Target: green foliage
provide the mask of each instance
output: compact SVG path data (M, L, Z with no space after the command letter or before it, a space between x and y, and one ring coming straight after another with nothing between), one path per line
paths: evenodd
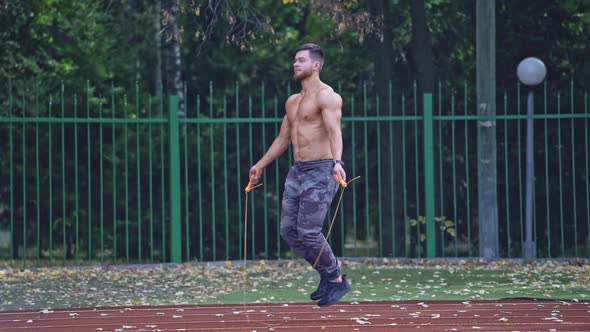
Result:
M165 52L155 44L158 36L164 43L168 37L161 32L167 22L165 13L157 11L154 1L39 0L35 1L6 1L0 9L0 82L0 116L57 115L64 111L66 118L74 115L73 96L78 96L78 114L89 112L91 117L146 118L150 107L153 115L165 115L165 108L159 109L161 97L146 98L158 94L156 74L166 70L166 60L157 68L157 58ZM373 100L376 57L380 15L369 15L369 0L332 1L324 0L246 1L231 0L227 1L180 1L179 19L182 77L187 86L188 115L192 118L229 115L246 116L249 110L247 96L254 95L252 117L262 117L260 93L264 87L266 96L277 96L277 113L281 116L287 93L299 90L297 83L291 83L293 49L302 42L317 42L325 48L326 60L321 79L354 94L362 94L364 82L368 84L369 100ZM578 86L589 86L590 64L586 60L589 41L590 3L580 0L552 1L546 0L533 2L497 0L497 93L507 92L511 97L515 95L515 67L524 56L536 55L546 61L552 92L568 89L572 76ZM435 0L425 2L428 24L432 37L436 76L445 82L445 96L457 95L463 91L465 81L473 82L475 75L475 1ZM395 99L411 90L414 75L409 68L411 29L409 9L410 0L393 0L388 2L391 16L394 52L391 59L399 86ZM107 125L99 131L95 126L90 132L93 142L104 129L105 149L102 155L91 160L91 164L103 161L108 173L115 172L120 180L124 175L123 167L112 169L112 164L120 165L120 157L124 152L122 127ZM132 147L137 133L141 143L152 140L154 149L166 146L166 138L161 139L156 124L150 138L147 126L143 124L137 128L129 126L127 136ZM0 150L0 193L3 201L13 189L8 187L8 161L11 153L22 157L23 151L19 148L9 152L8 148ZM218 160L222 156L208 151L210 128L204 129L198 138L194 127L187 130L196 140L189 143L189 151L195 151L197 143L201 144L203 161ZM28 143L34 142L34 126L2 125L0 140L8 143L10 133L15 141L26 135ZM61 165L61 137L56 135L50 140L44 126L40 139L42 149L53 148L53 165ZM69 125L65 132L65 168L71 171L75 162L72 144L75 134ZM455 237L455 222L439 216L435 221L445 235ZM106 210L124 208L124 202L112 202L112 197L105 194ZM445 164L456 158L459 164L468 157L456 152L452 158L445 145ZM214 126L214 145L222 146L222 125ZM218 169L203 169L203 178L223 178ZM274 116L274 100L266 100L265 116ZM43 183L61 176L61 168L55 166ZM472 112L472 99L464 106L458 97L457 110ZM409 222L411 227L424 226L423 216ZM24 151L28 160L35 160L35 149L29 148ZM362 112L362 98L356 98L356 116ZM26 192L35 192L35 181L25 184ZM261 144L253 148L254 159L263 152ZM120 183L106 191L121 192L125 189ZM140 155L145 158L148 148L140 143ZM371 144L367 155L375 155L376 145ZM352 106L345 100L344 112L349 112ZM375 139L374 129L369 129L368 139ZM373 211L376 203L366 202L365 206ZM154 172L163 172L161 164L156 163ZM230 165L229 174L237 173L237 167ZM192 195L198 190L192 185L187 192ZM35 105L35 96L41 96L40 106ZM48 157L41 160L41 167L48 164ZM49 200L45 192L40 197L43 202ZM161 22L160 32L156 30L155 21ZM209 90L211 82L214 89L210 101ZM513 146L510 155L521 153ZM227 109L223 108L223 97L227 97ZM6 209L0 209L5 224ZM230 152L229 159L234 161L238 157ZM462 191L458 200L470 194ZM257 140L261 136L255 128L254 135ZM62 85L67 94L61 98ZM221 6L214 10L211 5L215 3ZM95 167L92 176L99 176ZM441 112L450 113L447 106ZM358 230L363 235L370 230ZM370 105L369 116L375 109Z
M300 42L313 41L325 47L328 61L323 76L330 83L342 82L353 87L363 72L371 82L373 60L371 38L379 31L378 17L368 15L368 1L257 1L253 3L238 1L221 2L215 11L206 2L182 2L179 11L184 78L190 91L205 91L210 79L220 86L232 86L236 81L246 88L265 80L269 85L282 84L291 77L290 64L292 51ZM138 79L143 90L152 91L156 53L154 20L157 16L153 3L48 0L32 2L8 2L0 13L0 18L5 22L0 41L0 79L43 79L43 89L57 88L61 79L75 86L83 87L88 79L102 91L107 91L111 80L130 89ZM551 80L575 73L580 80L587 80L589 68L583 60L588 39L589 4L578 0L557 2L542 1L532 4L509 1L497 1L498 64L499 87L514 82L514 67L523 56L535 54L548 62ZM475 30L474 3L470 1L437 0L426 2L428 25L431 32L438 78L458 81L473 78L475 67ZM391 60L398 66L406 66L411 32L407 0L391 1L395 57ZM161 20L164 27L166 20L164 15ZM14 86L19 91L25 88ZM514 47L524 44L528 47Z
M435 223L441 232L445 233L451 237L456 237L455 223L451 220L444 216L440 216L434 218ZM418 219L409 219L407 224L411 227L417 227L418 225L422 225L420 236L420 242L424 242L426 239L425 226L426 228L426 218L423 216L418 216Z

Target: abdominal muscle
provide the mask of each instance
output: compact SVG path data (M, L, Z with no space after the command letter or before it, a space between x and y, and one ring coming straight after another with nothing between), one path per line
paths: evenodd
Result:
M300 121L297 121L293 126L291 133L291 139L293 146L293 152L295 161L309 161L323 159L332 159L332 156L329 139L321 120L304 124Z

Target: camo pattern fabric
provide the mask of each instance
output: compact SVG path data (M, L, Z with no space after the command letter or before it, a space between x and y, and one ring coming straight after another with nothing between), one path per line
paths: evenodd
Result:
M291 168L286 179L282 203L281 224L281 236L297 254L303 257L307 262L313 266L320 251L322 252L316 268L321 276L331 279L337 278L340 274L338 263L322 231L324 220L338 187L338 183L333 177L333 168L334 162L331 158L312 161L297 161Z

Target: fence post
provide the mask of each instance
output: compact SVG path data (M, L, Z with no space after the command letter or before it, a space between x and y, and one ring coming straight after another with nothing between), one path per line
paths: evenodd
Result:
M425 176L424 180L425 190L425 207L426 211L425 215L426 231L427 257L435 257L436 253L435 217L434 213L435 207L434 172L434 153L433 130L433 98L432 93L425 93L423 96L423 118L424 140L424 172Z
M170 191L169 195L170 199L170 261L177 263L181 262L181 221L180 192L180 163L179 140L179 131L178 108L179 104L177 96L169 96L169 119L168 123L169 143L169 173Z

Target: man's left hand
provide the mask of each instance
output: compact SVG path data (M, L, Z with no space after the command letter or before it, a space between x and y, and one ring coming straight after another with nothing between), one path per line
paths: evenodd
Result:
M342 180L346 181L346 173L343 168L339 163L335 163L333 170L334 177L338 176L343 179Z

